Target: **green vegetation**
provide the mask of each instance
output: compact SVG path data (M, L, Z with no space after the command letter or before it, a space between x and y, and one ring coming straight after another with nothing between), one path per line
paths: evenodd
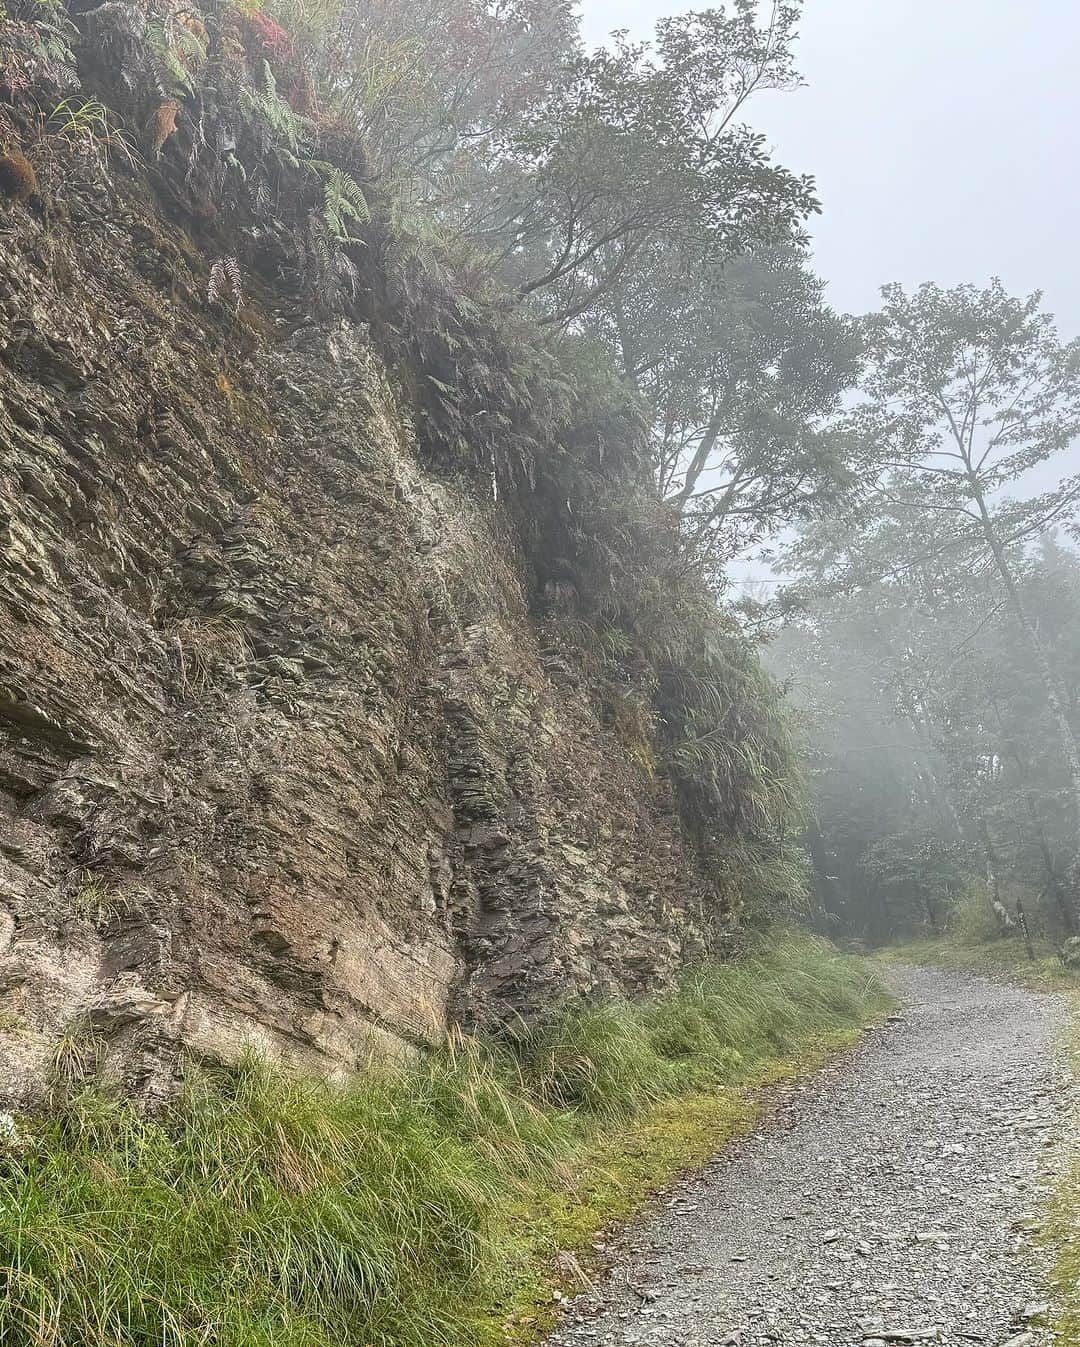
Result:
M130 899L119 889L104 883L99 878L89 877L79 888L73 897L71 907L74 914L96 926L101 926L123 915L129 910Z
M234 1071L193 1071L173 1107L154 1120L96 1087L59 1083L50 1117L20 1120L0 1153L0 1338L16 1347L181 1346L217 1342L244 1347L358 1343L392 1347L445 1347L502 1340L508 1319L527 1332L553 1303L553 1254L589 1242L607 1221L638 1208L656 1185L709 1152L754 1115L744 1087L777 1071L774 1059L803 1064L881 1011L887 998L864 966L807 937L790 936L731 965L701 970L670 1001L578 1008L511 1047L453 1037L445 1050L407 1066L370 1071L346 1087L288 1076L252 1059Z
M970 944L947 937L903 942L875 952L876 956L888 961L935 965L947 969L1003 978L1042 990L1080 990L1080 973L1064 968L1055 950L1043 940L1034 942L1034 959L1028 958L1022 938L1017 936L1004 936L986 944Z
M1032 934L1029 948L1017 924L1003 929L992 909L984 883L970 880L952 907L942 912L944 928L938 935L893 943L876 952L878 957L891 961L936 965L948 969L997 977L1043 990L1080 990L1080 972L1065 968L1054 945L1040 933Z
M1080 1153L1074 1153L1069 1164L1061 1176L1049 1208L1045 1239L1054 1256L1052 1276L1059 1313L1053 1325L1061 1343L1068 1344L1080 1341ZM1080 1076L1080 994L1071 998L1072 1019L1069 1044L1072 1068L1075 1076Z
M1062 1180L1051 1208L1050 1220L1046 1233L1056 1255L1051 1279L1061 1308L1054 1325L1059 1341L1066 1344L1080 1341L1080 1207L1080 1162L1075 1162Z
M1075 474L1075 440L1080 431L1080 343L1062 339L1039 294L1017 299L994 280L987 287L885 286L881 310L860 320L862 368L845 426L866 449L859 485L806 525L782 564L797 579L784 596L789 624L773 650L773 668L797 685L810 752L816 821L810 837L818 896L830 922L873 941L942 933L974 888L981 885L986 918L1007 934L1026 920L1031 933L1061 940L1080 932L1080 657L1080 562L1067 540L1079 538L1080 479Z
M178 9L166 0L69 12L61 0L13 0L3 22L22 74L0 97L8 200L25 207L37 184L76 190L114 140L138 139L147 164L122 164L184 229L211 333L225 356L242 325L257 344L301 324L362 324L402 392L424 466L499 506L536 618L570 621L596 657L590 689L598 713L672 802L714 885L709 916L761 923L804 892L804 775L816 806L808 846L827 927L872 939L937 930L973 875L989 874L1001 900L1014 880L1039 897L1028 917L1063 935L1080 930L1076 844L1080 783L1075 706L1080 631L1075 556L1050 535L1074 530L1080 482L1065 475L1080 421L1080 362L1036 297L1012 298L1000 286L884 290L881 312L856 319L831 311L809 263L804 226L817 208L812 180L785 170L747 123L759 93L798 87L794 52L800 5L740 1L659 19L651 39L587 49L570 0L318 0L253 0ZM729 560L794 529L799 536L778 569L795 578L774 603L730 603ZM52 152L39 137L43 49L61 22L76 66L49 122ZM783 617L774 667L795 685L790 699L760 667L757 637ZM811 771L800 773L789 709L799 698ZM1059 485L1015 500L1035 464ZM185 646L196 694L208 666Z
M951 559L972 543L947 532L920 532L927 556L906 561L916 523L899 507L888 521L869 520L862 582L838 574L852 530L825 523L803 537L799 563L816 595L795 613L768 655L773 672L791 678L801 718L816 823L808 834L817 896L830 924L872 943L945 934L989 940L1018 933L1021 909L1034 939L1059 944L1078 930L1071 889L1077 830L1067 753L1036 669L1037 656L985 567L964 577ZM1048 536L1034 549L1013 553L1022 608L1036 623L1071 707L1077 705L1080 634L1080 569L1075 553Z
M717 602L727 558L829 494L847 443L821 431L855 370L851 324L830 311L804 256L802 224L816 209L812 180L782 168L743 121L758 92L798 87L792 56L798 6L782 3L765 16L748 0L660 20L651 41L586 50L570 0L374 0L251 0L178 9L167 0L97 6L69 17L61 0L13 0L1 37L28 53L23 81L0 93L0 140L28 149L22 176L12 168L9 196L24 204L27 174L40 171L43 191L131 173L184 228L206 318L226 360L241 326L258 342L308 323L363 325L402 392L424 466L499 507L537 619L569 617L597 657L590 689L599 716L616 706L623 744L675 807L714 887L707 915L719 924L789 912L804 884L796 836L802 793L780 691L762 671L754 642ZM72 32L71 90L50 117L51 153L37 138L41 45L60 16ZM192 619L176 626L186 689L197 698L223 663L242 661L227 631L196 630Z
M58 0L9 0L3 39L35 53L61 20L71 44L71 94L55 107L53 160L31 141L40 102L32 87L50 71L34 64L0 101L0 125L37 157L45 191L62 180L75 190L113 143L140 148L146 164L124 164L184 227L221 352L236 349L235 324L264 335L314 322L363 324L405 395L424 465L497 502L512 528L536 617L570 616L601 656L591 690L599 713L615 706L625 747L673 800L706 873L716 878L709 917L766 919L800 897L805 869L795 845L803 796L782 698L736 618L717 609L729 558L830 498L849 479L849 440L826 429L856 371L854 325L828 308L807 260L803 224L818 209L812 181L779 165L745 121L759 93L799 87L792 51L800 6L782 2L766 13L747 0L660 19L649 42L619 36L590 52L570 0L317 0L248 0L178 9L167 0L98 6L84 14ZM192 632L181 648L188 688L198 695L216 655Z

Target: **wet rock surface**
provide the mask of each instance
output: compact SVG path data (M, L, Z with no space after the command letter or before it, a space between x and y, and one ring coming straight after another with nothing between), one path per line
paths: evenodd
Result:
M1056 1049L1065 1016L1059 999L974 978L923 969L903 969L891 976L905 1005L889 1024L869 1035L857 1052L795 1090L765 1126L674 1193L661 1214L631 1236L623 1259L593 1294L580 1297L548 1347L647 1344L663 1347L766 1347L770 1344L882 1344L935 1341L945 1344L1034 1347L1054 1341L1046 1322L1051 1308L1043 1277L1047 1256L1038 1243L1040 1209L1065 1127L1069 1089Z

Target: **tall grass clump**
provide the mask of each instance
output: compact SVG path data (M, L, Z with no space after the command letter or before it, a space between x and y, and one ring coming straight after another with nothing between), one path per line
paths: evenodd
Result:
M949 938L964 946L973 947L992 942L1003 935L1002 927L991 906L991 899L984 883L978 879L967 883L959 895L947 918L947 933Z
M523 1074L530 1087L548 1107L613 1118L626 1117L669 1095L676 1086L679 1077L673 1062L658 1052L649 1029L647 1012L626 1003L610 1002L591 1007L574 1007L556 1020L525 1038L520 1045Z
M0 1131L0 1342L15 1347L339 1347L465 1347L478 1341L483 1314L510 1294L510 1266L530 1251L528 1213L543 1206L571 1171L579 1183L599 1145L615 1129L652 1117L659 1101L749 1078L765 1056L796 1056L815 1035L863 1023L882 1003L882 994L864 967L805 937L788 937L731 965L701 969L674 997L653 1003L578 1006L511 1046L452 1035L443 1049L407 1066L370 1070L346 1087L288 1074L251 1057L229 1071L192 1070L174 1104L152 1119L99 1087L66 1087L46 1117L21 1119Z
M4 1156L0 1221L0 1341L84 1347L103 1344L324 1344L347 1342L413 1345L455 1343L464 1287L476 1296L482 1283L486 1223L498 1180L479 1150L453 1138L401 1081L371 1077L349 1089L285 1076L253 1060L228 1075L194 1076L172 1110L156 1122L141 1118L131 1106L93 1090L80 1092Z

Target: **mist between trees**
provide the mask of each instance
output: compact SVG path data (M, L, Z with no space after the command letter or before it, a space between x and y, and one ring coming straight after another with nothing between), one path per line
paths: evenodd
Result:
M787 622L771 658L793 681L805 729L813 800L807 835L818 897L828 921L880 937L896 932L960 930L971 937L1042 929L1059 940L1076 934L1079 888L1076 845L1080 790L1077 750L1077 695L1080 684L1080 563L1067 541L1076 537L1076 438L1080 411L1077 344L1061 345L1038 297L1012 300L996 281L988 289L923 287L913 296L886 286L882 311L859 324L864 342L857 401L843 423L865 450L864 475L838 510L804 525L785 562L799 579L781 599ZM1026 494L1025 482L1038 467L1060 477L1052 490Z
M1078 698L1080 643L1076 436L1080 426L1080 346L1060 341L1039 297L1011 298L1000 285L884 290L881 312L856 319L830 310L809 253L805 224L818 208L813 181L777 165L752 123L755 96L796 87L797 4L736 3L661 19L652 41L585 50L569 0L269 0L194 8L167 0L68 7L56 0L15 0L7 16L4 121L4 194L22 202L56 181L62 149L149 178L211 260L206 304L223 316L253 298L286 323L361 320L419 408L419 447L430 467L468 479L511 520L545 618L578 644L605 687L603 715L647 769L672 781L684 822L718 877L722 910L764 915L814 894L829 927L875 935L945 925L959 903L992 925L1017 921L1017 904L1059 936L1080 922ZM790 536L778 569L792 578L767 605L733 601L725 575L733 558ZM22 94L46 71L57 108L34 124ZM762 672L755 648L763 644L788 697ZM1054 488L1028 492L1033 468Z

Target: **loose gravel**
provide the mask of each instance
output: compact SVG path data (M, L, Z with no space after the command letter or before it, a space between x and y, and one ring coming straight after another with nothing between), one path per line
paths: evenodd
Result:
M1069 1081L1056 1049L1066 1022L1062 999L958 974L911 967L891 974L904 1005L892 1022L870 1034L856 1051L790 1093L764 1126L677 1190L660 1213L630 1235L621 1257L598 1288L576 1299L548 1347L649 1344L659 1347L774 1347L778 1344L860 1345L937 1341L948 1347L1036 1347L1051 1342L1045 1254L1038 1241L1039 1211L1061 1149L1069 1107Z

